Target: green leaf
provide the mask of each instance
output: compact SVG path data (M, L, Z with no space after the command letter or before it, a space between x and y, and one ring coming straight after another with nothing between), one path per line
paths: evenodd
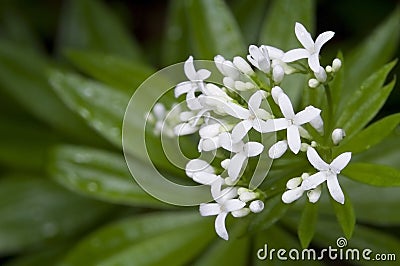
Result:
M132 94L137 87L147 78L154 73L154 70L146 65L133 60L128 60L125 58L97 52L87 51L69 50L67 53L68 58L82 71L114 88L119 89L124 92Z
M37 251L27 254L26 253L11 260L2 265L7 266L38 266L36 265L45 266L53 266L57 264L60 259L64 256L66 251L72 247L68 245L63 244L55 247L47 248L43 250Z
M200 253L198 258L193 265L196 266L209 266L232 265L245 265L248 260L249 251L250 245L250 238L246 234L247 223L244 223L242 219L242 221L236 221L235 225L231 228L229 228L229 240L227 241L220 239L215 240L213 244L204 252Z
M345 138L341 143L334 151L335 156L346 151L350 151L354 153L359 153L364 151L379 143L387 137L395 128L400 122L400 112L386 117L374 123L359 133L355 135L351 138Z
M314 32L315 18L315 1L313 0L298 1L284 0L274 0L270 5L267 15L260 32L259 43L262 44L274 46L286 51L286 50L298 47L299 43L294 32L295 23L300 22L312 33Z
M315 227L317 222L318 216L318 203L310 203L308 200L305 204L299 224L297 232L302 248L307 248L309 245L314 235L315 231Z
M110 205L103 204L95 201L83 198L73 194L47 179L19 174L10 176L4 177L0 179L0 254L10 254L27 249L36 248L41 245L48 244L67 239L81 234L95 225L110 212Z
M50 64L47 59L42 57L34 51L23 47L14 43L4 41L0 41L0 83L1 89L11 96L28 111L33 115L49 124L51 126L58 129L69 136L73 137L94 143L100 140L83 122L80 118L67 109L53 91L48 83L45 73Z
M77 0L72 0L67 2L63 9L61 25L59 33L59 49L61 53L65 49L79 49L92 50L119 55L134 60L142 59L141 51L140 53L138 46L129 32L121 23L116 15L104 5L101 1L95 0L87 0L83 1Z
M332 198L331 199L331 203L337 218L337 219L346 238L350 239L352 236L356 222L356 218L352 204L346 193L345 195L345 201L343 205L337 202Z
M339 70L335 74L333 81L329 84L329 88L332 96L332 102L333 118L336 118L338 114L338 108L340 104L343 100L342 96L344 85L344 78L346 70L346 67L343 55L340 51L336 57L337 58L341 60L342 64Z
M75 74L67 74L57 71L53 71L50 75L50 82L57 93L67 106L79 114L82 118L86 120L89 125L117 147L121 147L121 131L124 112L129 100L129 96L119 91L99 83L84 78Z
M100 150L83 147L69 146L59 146L53 150L50 157L50 161L48 166L51 176L61 184L70 189L81 194L109 202L144 207L159 207L163 208L171 206L159 201L148 194L140 187L136 183L128 171L125 161L122 155Z
M342 109L342 113L338 120L337 119L336 127L343 128L349 138L363 128L377 113L383 105L394 86L396 80L394 80L387 85L382 87L387 76L390 71L394 66L396 62L394 61L384 66L368 78L359 89L355 91L345 107Z
M400 8L397 8L378 28L373 31L371 35L364 40L359 46L345 55L346 61L346 67L345 80L346 88L343 92L343 99L347 99L362 85L363 81L377 69L391 59L398 46L400 38L400 33L397 26L400 24Z
M282 202L280 196L275 196L275 197L265 202L264 208L262 212L254 216L254 218L248 227L250 231L254 232L267 229L277 222L284 215L288 209L290 205Z
M237 0L229 3L231 6L232 12L236 19L238 23L246 43L248 44L257 43L258 38L260 29L266 12L266 8L269 0L253 0L250 5L247 1Z
M50 129L42 126L28 118L21 120L15 120L15 118L11 118L0 115L0 163L19 170L23 169L37 171L43 170L47 151L50 147L61 139Z
M340 173L356 181L367 184L375 186L389 187L392 186L400 186L400 170L384 165L365 163L358 163L354 162L347 165L345 169Z
M231 58L235 56L246 54L246 49L243 42L239 27L229 9L223 0L190 0L186 2L186 10L189 28L192 44L195 54L198 59L211 59L218 54L220 54L227 58Z
M162 52L161 57L162 65L165 66L185 61L191 53L190 48L189 35L189 31L185 11L185 1L177 0L170 0L168 8L167 19L165 33L162 44Z
M73 265L130 265L134 266L139 265L182 265L187 263L203 249L215 236L212 224L212 219L203 218L196 212L184 213L186 212L173 213L160 213L144 215L123 220L100 229L89 236L79 243L66 257L61 263L62 266Z

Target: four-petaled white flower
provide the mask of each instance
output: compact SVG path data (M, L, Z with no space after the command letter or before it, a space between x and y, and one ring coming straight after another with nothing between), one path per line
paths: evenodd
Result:
M284 118L271 119L266 121L266 125L263 131L264 133L277 131L287 129L287 141L290 149L296 154L300 151L301 143L299 128L302 125L309 122L314 119L320 114L321 110L312 106L309 106L295 115L292 104L288 96L283 93L279 93L278 104L284 116Z
M229 236L225 226L225 220L228 214L229 213L237 211L245 207L246 203L238 199L234 198L238 196L237 192L237 188L228 187L224 189L221 189L222 185L222 180L218 180L215 185L211 187L211 192L212 196L216 203L205 203L201 204L199 209L202 216L210 216L217 215L215 222L215 229L217 234L223 239L228 240Z
M345 198L338 181L337 175L339 174L341 170L345 168L349 162L351 158L351 152L347 152L343 153L338 156L329 164L322 160L321 158L314 148L309 147L307 151L307 157L309 161L319 172L310 176L310 177L304 180L301 186L303 190L308 190L312 189L316 187L325 181L327 182L328 189L333 199L339 203L344 204Z
M235 143L232 140L231 134L225 132L220 135L220 143L223 148L236 154L231 158L229 163L228 170L228 174L232 181L235 182L239 176L241 170L244 164L249 157L257 156L263 151L264 147L261 143L257 142L249 142L245 143L242 141Z
M175 96L176 98L183 94L186 94L186 102L189 109L193 110L197 110L203 108L196 97L195 93L202 90L204 86L204 80L210 77L211 73L210 71L205 69L201 69L197 71L196 70L193 63L193 57L189 55L189 58L185 61L184 66L184 70L185 74L189 80L185 82L179 83L175 88Z
M227 113L236 118L243 119L232 129L232 141L235 143L241 141L246 135L251 128L253 128L259 132L261 132L266 125L264 120L270 119L272 117L267 111L260 107L263 99L267 96L267 92L259 90L253 94L250 98L248 102L248 110L236 104L230 104L227 109Z
M310 34L302 24L296 22L295 29L295 33L297 38L304 48L299 48L291 50L285 53L282 59L285 62L292 62L303 58L307 58L309 66L313 72L319 72L320 70L319 54L322 46L334 36L334 32L330 31L324 32L319 35L314 42Z

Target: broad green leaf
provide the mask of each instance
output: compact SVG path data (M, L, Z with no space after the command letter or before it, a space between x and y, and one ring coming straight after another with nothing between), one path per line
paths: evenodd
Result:
M129 32L121 23L116 15L99 0L87 0L83 1L77 0L71 0L66 2L63 11L59 34L59 49L61 53L65 49L78 49L91 50L124 56L132 60L137 60L142 58L138 46Z
M110 212L110 205L83 198L71 193L49 180L28 175L17 174L11 176L0 178L0 254L12 254L19 251L44 245L71 238L86 231L94 226Z
M313 0L298 1L284 0L273 0L271 3L260 31L259 43L262 44L275 46L285 51L297 47L300 45L295 35L295 23L300 22L307 28L309 32L313 33L315 26L315 1Z
M280 196L275 196L275 197L265 202L264 210L260 213L254 216L252 221L249 226L249 230L253 232L257 232L258 231L267 229L277 222L286 212L290 205L282 202Z
M53 266L57 264L60 259L64 256L66 251L72 247L64 244L59 246L48 248L38 251L37 250L31 253L26 253L11 260L2 265L7 266L39 266L37 265L44 266Z
M332 119L336 119L339 113L338 111L338 107L342 101L343 101L342 96L344 85L344 78L346 69L345 62L343 56L343 55L340 51L336 57L337 58L341 60L342 64L339 70L335 73L334 78L329 85L330 93L331 91L332 101L332 105L333 115Z
M345 84L346 88L343 92L343 99L348 99L362 85L363 81L377 69L391 59L399 44L400 36L400 32L398 29L400 22L400 8L396 8L393 13L358 46L347 54L345 54L346 62Z
M191 34L191 41L195 56L199 59L213 59L218 53L229 59L239 55L244 55L246 51L239 28L230 10L223 0L188 0L185 7L189 26L189 31Z
M359 163L355 162L348 165L341 173L347 177L359 182L375 186L389 187L394 186L400 186L400 170L384 165L365 163Z
M199 253L215 236L212 224L213 219L209 219L202 217L196 212L172 212L170 213L159 213L151 214L125 219L100 229L93 233L78 244L66 257L60 265L64 266L71 265L130 265L134 266L139 265L181 265L186 263Z
M0 41L0 83L1 89L11 96L28 111L38 118L49 124L50 126L58 129L68 136L72 136L93 143L98 142L99 138L86 126L80 118L67 109L54 93L49 85L45 74L50 64L47 59L40 56L34 51L20 45L4 41Z
M268 0L253 0L250 5L248 1L236 0L229 3L231 6L232 12L236 19L240 28L246 43L246 44L250 44L257 43L259 35L259 31L264 18L265 13L267 8Z
M38 171L43 170L47 151L50 147L60 140L54 131L26 118L21 120L15 120L15 118L11 118L0 115L0 162L8 167L10 167L21 170L22 169Z
M357 225L355 229L354 234L351 239L347 239L346 242L342 240L340 243L346 243L342 248L344 257L348 249L358 249L360 260L354 259L352 261L351 252L349 255L350 261L359 265L369 265L373 266L378 264L375 259L375 254L394 254L398 255L398 251L400 248L400 242L398 238L382 230L375 229L365 226ZM318 224L315 239L319 246L326 249L330 246L334 249L338 248L337 242L339 242L339 238L341 237L339 229L332 220L330 216L325 219L321 219ZM362 258L362 253L364 249L369 249L373 252L369 254L370 260L366 260ZM385 261L384 265L398 265L398 261ZM327 252L325 254L325 258L329 258ZM339 252L335 253L339 257Z
M185 61L191 53L190 48L189 36L189 32L185 10L185 1L177 0L169 1L167 16L167 20L165 29L165 33L162 44L162 52L161 57L162 65L165 66Z
M382 87L390 70L393 68L396 62L393 62L386 65L369 77L367 79L359 89L355 91L345 107L341 110L341 115L337 121L336 127L343 128L349 138L363 128L377 113L383 105L390 93L395 83L394 80L386 86Z
M345 201L343 205L337 202L332 198L331 199L331 203L335 213L338 221L345 236L348 240L352 236L356 222L356 218L353 206L347 194L345 194Z
M227 241L220 239L215 240L213 244L209 246L205 252L200 253L198 257L195 261L194 266L209 266L232 265L246 265L248 260L250 243L250 238L245 234L247 234L246 230L247 224L241 221L236 221L235 225L229 228L229 240Z
M359 133L355 135L351 138L345 138L337 149L334 150L334 154L337 155L341 153L346 151L350 151L354 153L359 153L364 151L379 143L387 137L400 122L400 114L393 114L382 119L374 123Z
M74 74L67 74L57 71L53 71L50 75L50 82L57 93L67 106L80 115L93 128L108 140L116 146L121 147L121 131L124 112L129 100L129 96L117 90Z
M159 207L164 208L169 206L155 199L138 186L128 171L125 161L122 155L100 150L83 147L69 146L59 146L51 153L49 165L48 167L52 177L60 183L70 189L79 193L105 201L115 203L146 207Z
M153 69L135 60L129 60L125 58L97 52L85 51L71 50L67 52L68 58L82 71L114 88L119 89L124 92L131 94L144 80L154 73Z
M298 227L297 231L298 235L301 245L303 248L307 248L309 245L314 235L315 231L315 227L317 222L318 216L318 203L310 203L308 200L305 204Z

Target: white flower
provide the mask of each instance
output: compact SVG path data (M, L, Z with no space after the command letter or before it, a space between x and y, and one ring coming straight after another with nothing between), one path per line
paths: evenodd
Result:
M218 123L207 125L199 129L200 140L198 144L198 150L199 152L204 151L212 151L217 149L220 147L219 140L219 136L221 133L226 131L226 127L225 126Z
M242 141L236 142L238 143L233 143L231 134L225 132L220 135L220 143L223 148L236 154L230 159L228 170L228 174L232 181L236 181L244 164L249 157L253 157L259 155L263 151L264 147L261 143L255 142L249 142L245 143Z
M283 51L275 47L271 46L263 45L267 50L269 56L272 62L272 64L271 65L274 70L277 66L279 66L284 69L284 74L288 74L287 75L294 73L292 72L295 72L295 69L287 64L287 63L283 61L283 58L285 54Z
M285 118L271 119L266 121L266 125L262 133L272 132L287 129L287 139L289 147L296 155L299 151L301 146L301 142L299 128L301 125L309 122L315 118L320 114L321 110L312 106L307 106L304 110L299 112L295 114L293 109L292 104L289 98L285 93L281 93L278 100L278 104Z
M195 94L196 91L201 91L204 84L204 80L208 78L211 74L211 72L205 69L201 69L196 72L193 62L193 57L189 55L189 58L185 61L184 66L184 70L185 74L189 80L189 82L183 82L178 84L175 88L175 97L178 98L181 94L186 94L186 102L189 109L193 110L197 110L202 108L201 104L198 101Z
M226 77L229 77L233 79L234 80L238 79L240 75L239 69L235 66L233 62L230 61L225 59L223 56L219 55L218 55L214 57L214 61L217 68L220 72L220 73Z
M276 159L281 157L286 151L288 147L288 145L287 140L282 140L280 141L279 141L270 147L269 151L268 152L270 158L272 159Z
M297 38L304 48L299 48L291 50L285 53L283 57L283 62L292 62L304 58L308 58L308 63L310 67L313 72L318 72L320 67L319 56L320 51L323 45L328 41L334 36L334 32L330 31L325 32L320 34L317 38L315 42L313 40L309 32L305 28L302 24L296 22L295 29L295 33Z
M211 193L216 203L201 204L199 209L201 216L208 216L217 215L215 222L215 228L216 232L219 236L225 240L228 240L229 236L225 226L225 220L228 213L238 211L245 207L246 204L238 199L234 199L237 195L237 189L229 187L221 190L222 182L217 181L215 186L211 188Z
M192 159L194 160L190 160L186 165L185 170L187 176L191 178L192 178L195 173L203 172L207 173L211 173L214 174L215 172L213 167L207 162L203 160L199 159Z
M326 180L327 182L328 189L333 199L339 203L344 204L345 198L338 181L337 175L339 174L342 169L346 167L349 162L351 158L351 152L347 152L343 153L338 156L329 164L323 161L314 148L309 147L307 151L307 156L309 161L313 166L313 167L319 171L318 173L314 174L305 180L303 182L301 186L303 190L308 190L316 187L321 184Z
M210 83L204 87L204 93L198 97L200 104L203 106L204 110L212 110L218 114L222 115L226 115L227 114L226 109L229 108L228 103L231 103L233 100L224 90L214 84Z
M249 55L247 55L247 58L250 63L254 66L260 70L265 73L268 73L270 70L271 64L267 49L265 46L262 46L258 47L254 45L250 45L249 48Z
M248 104L248 110L236 104L230 104L226 111L232 116L243 120L232 129L232 140L234 143L238 142L243 139L251 128L253 128L259 132L262 132L262 128L265 127L265 120L271 118L271 116L268 112L261 108L260 108L262 101L267 95L265 91L259 90L250 97Z
M344 130L340 128L335 128L337 129L333 130L332 135L332 140L335 145L338 145L343 139L346 135Z

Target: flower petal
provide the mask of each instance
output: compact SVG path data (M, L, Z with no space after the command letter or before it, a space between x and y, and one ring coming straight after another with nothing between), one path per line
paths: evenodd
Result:
M304 191L301 187L297 187L297 188L285 191L282 195L282 200L283 202L288 204L293 202L294 201L298 199L303 195Z
M323 134L324 130L324 124L322 119L320 115L319 115L314 118L314 119L309 122L311 126L317 130L320 134Z
M214 173L214 168L207 162L203 160L199 159L195 159L191 160L187 163L185 168L186 174L189 177L193 177L193 174L199 172Z
M248 105L250 111L254 112L258 109L260 108L261 103L265 96L265 91L259 90L252 94L252 95L249 100Z
M206 185L210 185L214 182L221 178L221 177L216 175L212 173L202 172L196 172L195 174L194 172L192 179L196 182L200 184Z
M321 186L319 186L314 189L310 190L307 192L307 196L309 200L309 202L314 203L318 201L321 195L322 189L321 191Z
M267 49L270 59L281 59L283 57L284 53L283 51L275 47L266 45L262 45Z
M285 53L282 59L282 61L287 63L296 61L300 59L307 58L311 55L310 54L306 49L300 48L295 48L297 49L290 50Z
M318 72L320 69L319 54L317 53L312 53L308 58L308 64L312 71L314 72Z
M241 141L237 143L235 143L233 142L231 134L228 133L228 132L224 132L219 135L219 143L224 149L235 153L240 152L243 148L244 143Z
M201 217L202 216L208 216L217 215L221 213L221 208L219 204L217 203L206 203L208 204L201 203L199 209Z
M227 240L229 239L229 236L225 226L225 221L227 214L228 213L224 212L218 215L215 221L215 228L216 232L222 239Z
M328 189L333 199L338 202L342 204L344 204L345 198L342 190L340 186L336 175L329 175L327 178L327 183Z
M217 123L215 124L213 124L205 126L201 128L200 127L199 134L202 139L203 138L211 138L216 136L220 133L220 129L221 125Z
M212 151L217 149L220 147L219 138L217 135L216 137L204 139L201 139L199 142L199 152L204 151Z
M244 152L247 157L253 157L258 155L263 151L264 147L261 143L257 142L247 142L244 146Z
M309 122L318 116L321 112L321 110L312 106L307 106L305 109L297 113L294 118L294 124L297 125L301 125Z
M234 181L236 181L239 176L240 172L247 157L244 153L236 153L231 159L228 169L228 174L230 178Z
M267 121L264 121L260 119L254 119L252 123L252 127L257 131L261 133L265 133L269 126L266 122ZM263 109L258 109L261 110Z
M302 45L309 51L314 49L314 42L310 34L306 29L301 23L296 22L295 27L295 33L297 38Z
M270 119L266 121L265 125L262 129L262 133L274 132L288 128L289 124L288 120L285 118L279 118L277 119Z
M278 99L278 104L283 114L286 119L294 119L295 115L294 113L292 104L289 98L286 94L280 94L279 98Z
M197 71L196 78L197 81L202 81L210 77L211 73L209 70L203 69L201 69Z
M321 47L335 35L335 33L331 31L327 31L322 33L317 37L317 38L315 42L315 49L318 53L320 51Z
M195 133L198 129L197 127L193 127L191 124L187 123L181 123L174 127L174 134L178 136L188 135L191 134Z
M223 207L224 211L226 212L230 212L238 210L243 208L243 207L247 204L242 201L238 199L231 199L224 202Z
M237 104L231 102L227 102L229 103L223 105L223 108L226 113L234 117L241 119L248 119L251 114L249 110Z
M339 174L341 170L345 168L351 159L352 155L352 153L350 152L345 152L336 157L331 163L330 166L332 170Z
M302 182L303 181L301 177L295 177L290 179L289 179L286 185L287 189L294 189L300 186Z
M203 108L203 107L199 101L197 97L196 99L195 92L195 90L192 89L191 91L190 89L186 95L186 103L189 109L192 110L198 110Z
M304 190L308 190L316 188L316 187L322 183L327 180L326 172L318 172L314 174L303 180L301 187Z
M298 130L297 126L293 125L287 128L287 138L289 149L296 154L300 151L301 146L301 142L299 130Z
M309 147L307 150L307 157L309 161L313 166L316 169L320 171L325 171L329 169L329 165L321 159L321 158L317 152L313 147Z
M189 56L189 58L185 61L184 66L184 70L185 74L188 78L188 79L192 81L196 80L196 71L193 62L193 56Z
M282 89L278 86L274 86L271 91L271 94L275 103L278 104L278 100L280 95L283 93L284 93Z
M240 141L247 135L248 131L252 128L253 124L254 123L250 120L243 120L234 127L232 131L232 140L235 144L236 143Z
M283 141L278 141L278 142L271 146L268 152L269 156L271 159L275 159L279 158L286 152L288 145L286 140L281 140Z
M189 81L185 81L180 83L175 87L174 92L175 98L178 98L180 95L188 93L188 91L192 90L192 83Z

